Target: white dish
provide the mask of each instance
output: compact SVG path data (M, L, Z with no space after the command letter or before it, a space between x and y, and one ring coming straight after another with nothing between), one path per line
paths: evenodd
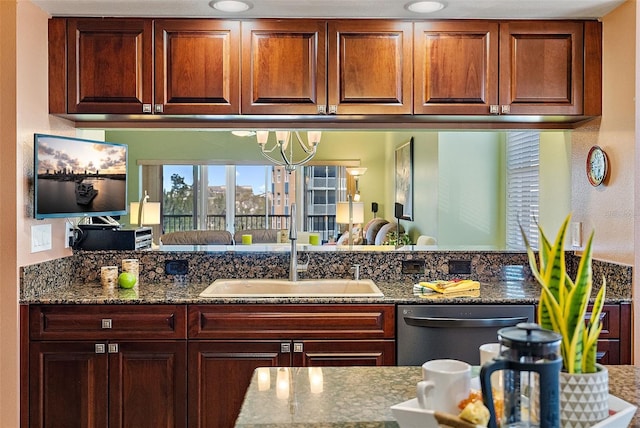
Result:
M434 416L434 411L420 408L416 398L391 406L392 413L396 419L401 428L438 428L439 426ZM619 428L628 427L637 409L637 407L613 395L609 395L609 408L611 415L606 419L592 426L591 428Z
M391 406L392 413L396 419L401 428L438 428L439 426L437 421L434 416L434 411L424 409L419 406L417 398L414 398L402 403Z
M606 419L592 426L592 428L615 428L628 427L636 411L637 407L619 398L609 394L609 406L610 416Z

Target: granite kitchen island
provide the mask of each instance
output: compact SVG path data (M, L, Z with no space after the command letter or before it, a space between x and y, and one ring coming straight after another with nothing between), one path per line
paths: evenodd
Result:
M389 407L415 397L415 386L422 376L420 367L404 366L400 367L352 367L260 368L255 371L236 423L236 428L309 428L350 428L399 427ZM610 393L637 406L640 404L640 368L632 366L607 366L609 370L609 383ZM629 426L635 427L640 426L640 417L636 414Z

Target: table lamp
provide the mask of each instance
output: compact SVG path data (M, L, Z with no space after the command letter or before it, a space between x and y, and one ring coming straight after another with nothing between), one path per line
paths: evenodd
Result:
M349 194L347 202L338 202L336 205L336 222L340 224L349 224L348 234L349 233L348 239L349 247L353 247L353 224L360 224L364 222L364 203L360 202L353 202L351 197Z

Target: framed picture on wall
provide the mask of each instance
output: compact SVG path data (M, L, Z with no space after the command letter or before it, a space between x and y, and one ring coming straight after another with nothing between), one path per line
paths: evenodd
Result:
M395 151L395 203L403 206L402 219L413 220L414 216L413 209L413 136L409 141L398 147Z

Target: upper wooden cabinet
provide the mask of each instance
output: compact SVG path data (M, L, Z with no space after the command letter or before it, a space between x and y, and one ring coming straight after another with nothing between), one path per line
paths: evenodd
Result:
M239 22L201 19L191 20L111 19L52 19L50 23L50 113L179 114L239 114ZM59 41L66 21L66 44ZM66 92L59 87L68 81ZM62 68L66 62L66 71ZM59 59L66 56L66 61Z
M412 110L412 22L339 20L333 21L313 20L273 21L267 19L242 23L242 114L410 114Z
M498 103L498 66L499 26L498 22L482 21L428 21L415 24L414 45L414 65L415 69L414 96L414 114L489 114L490 106Z
M67 19L67 54L66 58L68 83L67 108L68 113L142 113L143 105L152 103L152 21L143 19Z
M386 20L369 21L348 20L329 21L328 28L328 114L412 114L413 63L412 58L412 23Z
M519 22L515 21L501 24L500 41L500 106L509 106L509 114L565 114L569 115L582 114L583 108L583 22L561 22L553 21Z
M601 61L600 28L597 22L559 21L517 21L503 22L479 21L442 21L415 23L414 59L415 63L414 114L486 114L537 115L601 115Z
M195 20L155 20L155 89L154 112L168 114L239 114L239 64L240 24L236 21L197 19Z
M313 114L324 113L326 104L326 22L313 20L256 20L242 23L242 113L251 114Z
M49 106L52 114L163 114L169 122L173 115L191 116L202 115L274 115L326 115L403 115L408 123L413 120L409 115L432 115L417 120L437 121L446 115L449 123L457 116L515 115L520 116L557 116L570 123L601 114L602 70L601 24L595 21L502 21L480 20L417 21L377 20L263 19L244 21L209 19L147 19L52 18L49 28Z

